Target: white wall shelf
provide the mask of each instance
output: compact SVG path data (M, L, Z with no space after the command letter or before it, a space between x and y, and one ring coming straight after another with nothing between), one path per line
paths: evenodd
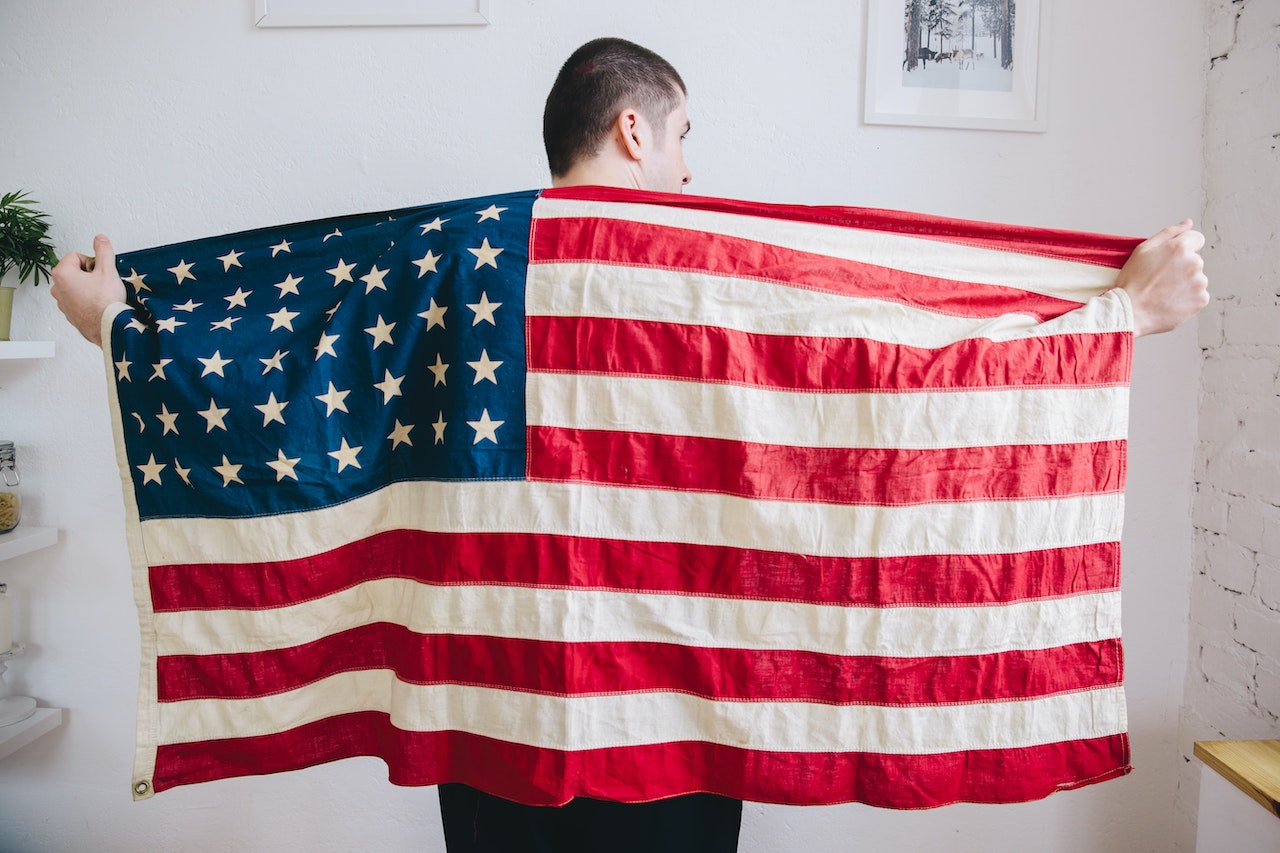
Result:
M52 358L55 353L55 345L53 341L0 341L0 360L16 359Z
M20 525L17 529L5 534L0 534L0 561L6 560L54 545L58 539L58 530L54 528L26 527ZM53 357L55 350L54 341L0 341L0 360L47 358Z
M0 534L0 561L6 560L27 554L57 544L58 538L58 529L46 527L30 527L19 525L15 530L5 534Z
M61 725L63 714L60 708L37 708L33 715L24 720L0 727L0 760L8 756ZM58 528L25 526L20 524L17 528L0 536L0 561L22 556L57 544L59 536ZM56 352L53 341L0 341L0 360L52 358Z
M4 758L58 727L62 721L62 710L58 708L38 708L32 716L24 720L0 728L0 759Z

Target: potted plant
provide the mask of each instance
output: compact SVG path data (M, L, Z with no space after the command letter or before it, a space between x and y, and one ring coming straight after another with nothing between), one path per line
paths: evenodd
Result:
M17 271L19 283L31 279L35 285L50 281L50 268L57 263L57 257L46 235L49 227L47 215L36 209L34 201L23 191L15 191L0 196L0 280L12 269ZM8 341L14 288L10 286L0 286L0 341Z

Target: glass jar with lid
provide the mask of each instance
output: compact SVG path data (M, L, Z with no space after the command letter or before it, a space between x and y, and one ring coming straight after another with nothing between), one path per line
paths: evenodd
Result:
M15 447L12 441L0 440L0 535L10 532L18 525L20 514L20 502L16 487L20 481L16 465Z

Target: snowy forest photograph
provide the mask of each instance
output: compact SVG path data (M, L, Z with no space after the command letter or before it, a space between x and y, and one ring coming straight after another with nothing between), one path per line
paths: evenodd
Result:
M1048 58L1050 0L868 0L867 7L867 34L864 120L868 123L1039 132L1047 129L1048 75L1043 72Z
M1012 91L1014 78L1014 50L1015 0L904 0L902 85L912 87L1007 92Z

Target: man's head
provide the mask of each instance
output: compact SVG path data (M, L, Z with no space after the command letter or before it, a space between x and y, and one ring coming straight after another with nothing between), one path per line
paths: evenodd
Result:
M686 88L678 72L666 60L651 51L621 38L600 38L587 43L574 52L562 67L549 95L544 109L543 132L551 172L558 185L586 182L637 186L644 189L678 192L690 179L679 144L689 127L685 103Z

